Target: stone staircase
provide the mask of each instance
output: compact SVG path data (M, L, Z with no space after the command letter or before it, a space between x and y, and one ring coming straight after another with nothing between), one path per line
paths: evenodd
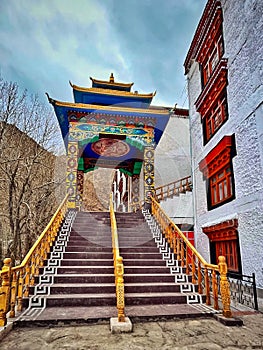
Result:
M167 260L164 260L159 248L158 248L152 233L142 214L135 214L131 213L127 214L121 214L117 213L116 216L120 246L120 253L123 259L125 270L124 278L125 284L125 301L127 306L132 305L150 305L173 304L185 304L189 302L188 295L182 291L194 294L194 286L188 282L185 274L185 270L175 265L177 262L170 262L171 266L167 266ZM175 282L175 278L179 275L184 277L182 281ZM197 303L202 301L196 293Z
M111 244L111 233L109 212L79 212L74 221L71 230L70 236L63 258L54 278L54 283L51 287L49 296L47 296L47 307L58 306L97 306L116 305L115 290L115 282L113 264L113 258Z
M111 237L110 217L108 212L79 212L69 211L60 231L56 242L45 265L40 271L40 275L35 281L35 286L31 288L26 310L20 317L20 321L36 320L41 321L53 321L78 319L87 320L108 319L117 315ZM119 241L120 253L123 258L125 271L124 275L126 315L132 317L176 316L180 315L185 317L190 315L201 316L211 314L211 310L202 305L203 297L196 293L195 286L191 284L183 268L179 266L153 219L149 213L145 212L145 217L140 213L116 213Z

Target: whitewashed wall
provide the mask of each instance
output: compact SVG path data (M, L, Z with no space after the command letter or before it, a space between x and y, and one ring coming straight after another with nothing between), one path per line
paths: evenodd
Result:
M229 119L207 144L203 147L202 129L199 115L195 109L194 103L200 92L200 75L197 63L193 63L188 76L189 86L190 130L192 142L192 169L194 176L194 194L195 228L196 245L207 259L209 255L208 239L202 232L202 226L224 221L229 218L238 218L238 226L243 274L250 274L255 271L258 287L263 288L263 140L263 108L262 104L263 88L263 67L262 63L263 51L263 2L259 0L246 0L242 1L222 0L225 53L224 57L228 59L228 85L227 89L228 97ZM235 181L236 199L211 211L207 211L206 192L205 183L198 168L198 164L217 144L226 135L236 134L237 155L233 159L233 164Z
M166 128L155 152L155 186L158 187L191 175L190 137L189 132L189 119L179 117L175 116L171 116ZM178 197L164 201L160 204L170 218L171 217L175 223L180 224L186 223L193 224L193 201L191 191L186 194L183 194Z

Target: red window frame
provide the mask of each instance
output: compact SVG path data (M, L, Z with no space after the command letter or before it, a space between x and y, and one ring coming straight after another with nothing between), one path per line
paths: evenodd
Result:
M208 190L207 195L207 200L208 210L213 209L235 198L235 193L234 176L232 164L232 158L236 155L235 138L234 134L230 136L224 136L221 140L207 155L199 164L199 168L207 182L207 186Z
M218 63L223 56L224 52L223 37L221 33L210 45L210 48L205 58L201 64L202 64L202 70L201 74L202 74L203 87L205 86L213 72Z
M208 142L210 139L217 131L228 118L227 99L226 95L226 91L223 91L222 95L216 101L208 115L204 118L205 138L205 142Z
M233 195L233 175L232 171L231 166L232 165L228 164L222 169L221 169L215 174L209 178L209 187L211 202L211 206L214 206L225 201L230 199Z
M226 261L228 268L228 270L235 272L239 272L238 254L237 241L238 240L234 240L226 241L228 240L224 241L221 241L215 242L215 247L216 261L218 261L218 256L222 255L226 257Z
M241 272L240 255L238 235L238 219L230 219L232 220L225 221L218 224L207 227L202 228L203 232L207 235L211 244L211 262L217 264L218 262L218 257L222 255L226 257L227 266L229 271L237 273Z

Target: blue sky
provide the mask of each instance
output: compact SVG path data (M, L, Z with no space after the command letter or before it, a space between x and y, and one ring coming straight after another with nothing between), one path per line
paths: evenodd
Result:
M77 85L89 87L90 83L89 76L103 80L108 80L111 72L115 74L115 81L126 82L134 82L134 89L141 93L149 93L157 90L157 94L154 98L153 104L158 105L172 106L176 103L187 108L186 86L186 80L184 75L183 64L197 25L207 0L0 0L0 74L4 79L18 82L19 86L26 89L31 93L36 93L46 102L45 91L53 98L64 101L73 101L72 92L68 80Z

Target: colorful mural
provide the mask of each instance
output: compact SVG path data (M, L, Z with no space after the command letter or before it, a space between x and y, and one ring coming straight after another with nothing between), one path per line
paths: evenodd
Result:
M68 154L67 177L67 189L70 194L69 207L80 207L83 184L83 174L99 167L118 169L124 174L133 177L134 181L129 181L135 185L132 202L139 202L139 191L137 187L137 178L140 174L142 166L145 159L144 173L145 179L145 198L153 193L154 183L154 150L160 139L164 129L169 119L169 109L150 105L155 93L145 94L140 94L136 91L131 93L132 83L116 83L112 73L108 82L91 78L92 82L92 88L85 88L69 83L73 89L74 103L55 101L48 96L49 101L53 106L58 119Z

